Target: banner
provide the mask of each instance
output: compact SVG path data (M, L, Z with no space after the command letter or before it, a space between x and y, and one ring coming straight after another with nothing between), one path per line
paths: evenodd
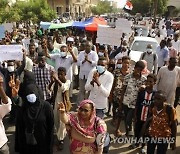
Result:
M126 19L122 18L118 18L118 20L116 20L116 28L120 29L125 33L128 35L131 35L132 31L131 26L132 28L132 23Z
M1 24L4 26L5 30L5 31L12 32L13 30L13 23L3 23L5 24Z
M96 43L110 45L114 46L118 46L120 45L120 41L122 36L122 30L114 28L105 27L101 26L98 27L97 36Z
M15 60L22 61L23 59L22 45L0 45L0 56L1 54L0 59L0 61L11 60Z

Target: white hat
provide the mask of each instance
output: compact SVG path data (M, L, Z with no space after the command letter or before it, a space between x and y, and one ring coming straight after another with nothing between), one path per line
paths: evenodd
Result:
M74 42L74 38L70 37L68 37L67 40L69 42Z

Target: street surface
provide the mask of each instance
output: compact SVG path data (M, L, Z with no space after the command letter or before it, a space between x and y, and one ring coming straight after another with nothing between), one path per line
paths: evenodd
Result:
M140 152L139 149L129 150L128 146L131 144L125 144L111 143L109 154L136 154ZM8 138L9 139L8 144L10 148L10 154L18 154L14 152L14 137L15 127L8 124L7 119L8 121L8 117L7 116L4 120L5 125L6 129L6 131ZM169 149L167 153L168 154L180 154L180 124L178 125L177 136L177 146L176 150L173 151ZM64 149L62 151L58 151L54 143L54 154L70 154L69 150L69 146L68 137L66 137L65 142ZM114 137L113 132L114 134L115 128L112 124L112 117L106 117L105 120L108 128L108 132L109 132L111 137ZM75 89L74 92L73 102L76 101L77 97L77 92ZM177 109L178 119L180 119L180 106L178 106ZM124 122L122 122L121 126L121 130L125 131L124 124Z

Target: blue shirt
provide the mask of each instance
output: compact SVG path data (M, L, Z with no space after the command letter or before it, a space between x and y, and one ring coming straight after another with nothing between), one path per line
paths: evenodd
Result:
M165 47L161 49L161 48L162 47L158 46L156 51L158 58L158 67L160 67L164 66L165 61L168 61L169 59L169 51L167 47L165 45Z

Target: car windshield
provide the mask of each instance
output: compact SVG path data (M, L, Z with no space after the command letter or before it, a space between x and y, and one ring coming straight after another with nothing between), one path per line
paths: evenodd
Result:
M148 44L151 44L153 47L153 51L156 51L156 49L158 45L156 42L142 41L135 41L133 45L132 46L131 50L135 51L139 51L142 52L146 51L146 48Z
M142 28L142 36L148 36L148 29L143 27L135 27L135 31L136 29L139 33Z

